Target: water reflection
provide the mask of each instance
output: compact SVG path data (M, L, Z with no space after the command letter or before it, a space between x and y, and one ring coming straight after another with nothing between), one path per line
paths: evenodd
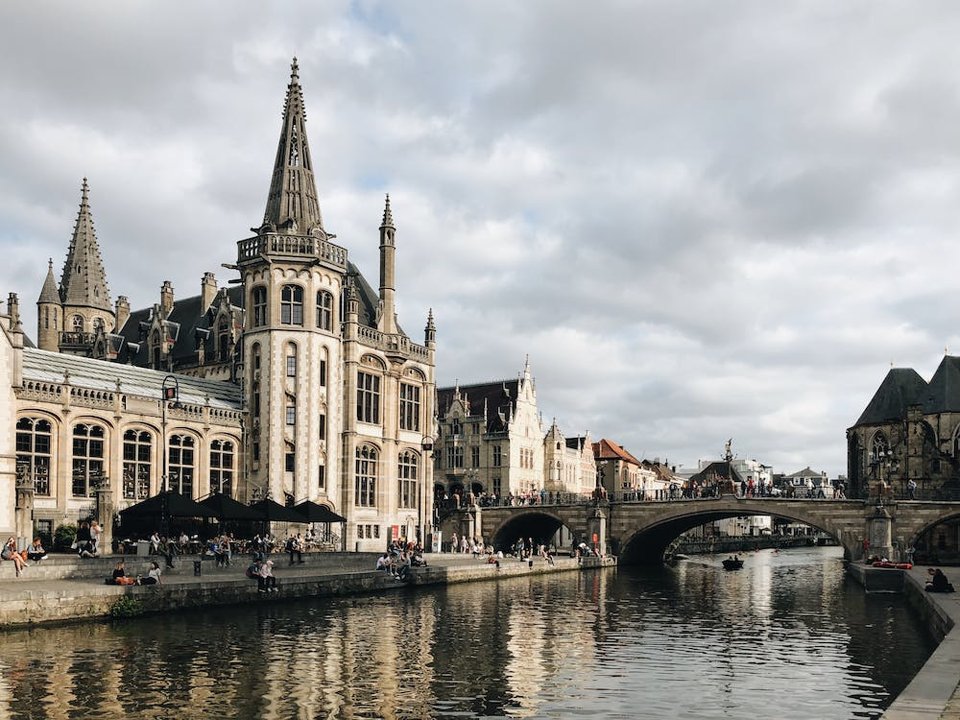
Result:
M350 598L258 606L144 619L117 625L93 624L6 633L0 667L0 716L18 718L371 718L595 716L599 717L690 718L736 717L823 718L876 717L932 651L932 643L897 596L868 596L845 579L834 548L750 555L743 572L723 572L717 558L697 558L672 569L632 570L563 575Z

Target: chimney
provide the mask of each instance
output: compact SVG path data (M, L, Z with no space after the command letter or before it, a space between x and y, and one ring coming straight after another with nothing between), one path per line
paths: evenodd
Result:
M118 333L123 328L130 316L130 305L127 296L119 295L115 303L115 309L116 324L113 332Z
M216 279L214 273L210 272L205 272L201 282L201 313L206 311L212 304L216 296L218 288Z
M17 293L10 292L8 296L8 314L10 318L10 323L11 329L16 329L21 322L19 310L19 303Z
M171 313L174 305L174 296L173 287L170 281L168 280L163 282L161 289L160 308L163 319L167 319Z

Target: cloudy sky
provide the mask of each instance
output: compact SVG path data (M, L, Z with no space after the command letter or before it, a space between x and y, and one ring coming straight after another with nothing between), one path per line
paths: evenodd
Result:
M664 2L381 2L3 3L0 7L0 158L0 292L20 294L30 335L35 335L35 304L50 256L59 275L74 222L82 177L89 177L93 214L113 296L127 294L135 308L155 303L162 281L170 279L180 297L195 295L207 269L226 282L238 241L262 220L291 56L298 55L308 114L308 129L324 221L375 285L382 196L390 192L397 228L399 321L418 342L430 306L438 324L438 380L443 385L515 377L529 354L545 424L555 417L566 434L590 433L619 441L635 454L689 466L719 455L730 437L736 453L790 473L805 466L845 473L845 429L855 421L893 362L930 378L946 348L960 355L960 312L949 302L960 264L960 6L952 2Z

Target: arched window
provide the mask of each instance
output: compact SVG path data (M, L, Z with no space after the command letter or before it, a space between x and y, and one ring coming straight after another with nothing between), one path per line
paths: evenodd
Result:
M398 467L399 489L399 508L413 508L417 506L419 469L419 455L411 450L405 450L399 457Z
M877 432L873 439L871 447L871 465L880 462L886 458L889 453L889 444L885 435L881 432Z
M195 442L192 436L184 434L171 435L169 440L167 489L188 496L192 496L193 490L195 460Z
M93 490L103 478L104 470L104 427L97 425L80 423L73 427L72 477L71 490L74 497L90 497Z
M218 358L222 361L229 360L230 340L230 326L228 318L224 316L219 319L216 333Z
M303 288L298 285L284 285L281 290L280 323L287 325L303 325Z
M221 440L215 440L211 442L210 455L210 492L218 492L231 497L233 496L234 457L234 446L231 441Z
M291 378L296 378L297 374L297 346L293 343L288 343L286 353L286 377Z
M78 315L74 315L72 319L72 326L74 332L82 332L84 329L84 322L82 316Z
M316 324L318 328L328 331L332 331L333 321L332 311L333 303L333 297L331 293L322 290L317 292L316 299Z
M150 496L152 465L151 461L152 435L146 431L133 429L125 431L123 438L123 455L122 490L124 499L142 500Z
M364 445L356 449L355 478L355 505L361 507L374 507L376 500L376 486L378 459L378 451L374 446Z
M252 301L251 303L253 311L252 315L254 327L259 327L267 324L267 289L263 286L256 286L252 292Z
M43 419L25 417L18 420L16 427L16 460L18 477L32 479L36 495L48 497L50 493L51 441L51 423Z

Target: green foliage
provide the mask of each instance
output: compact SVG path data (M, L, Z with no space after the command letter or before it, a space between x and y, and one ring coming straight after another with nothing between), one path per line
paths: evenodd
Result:
M111 617L115 619L129 618L138 616L143 613L143 608L139 600L135 597L131 595L120 595L111 608L110 613Z
M77 525L61 525L57 527L54 533L54 537L53 550L60 552L67 552L71 550L71 546L76 538L77 530Z

